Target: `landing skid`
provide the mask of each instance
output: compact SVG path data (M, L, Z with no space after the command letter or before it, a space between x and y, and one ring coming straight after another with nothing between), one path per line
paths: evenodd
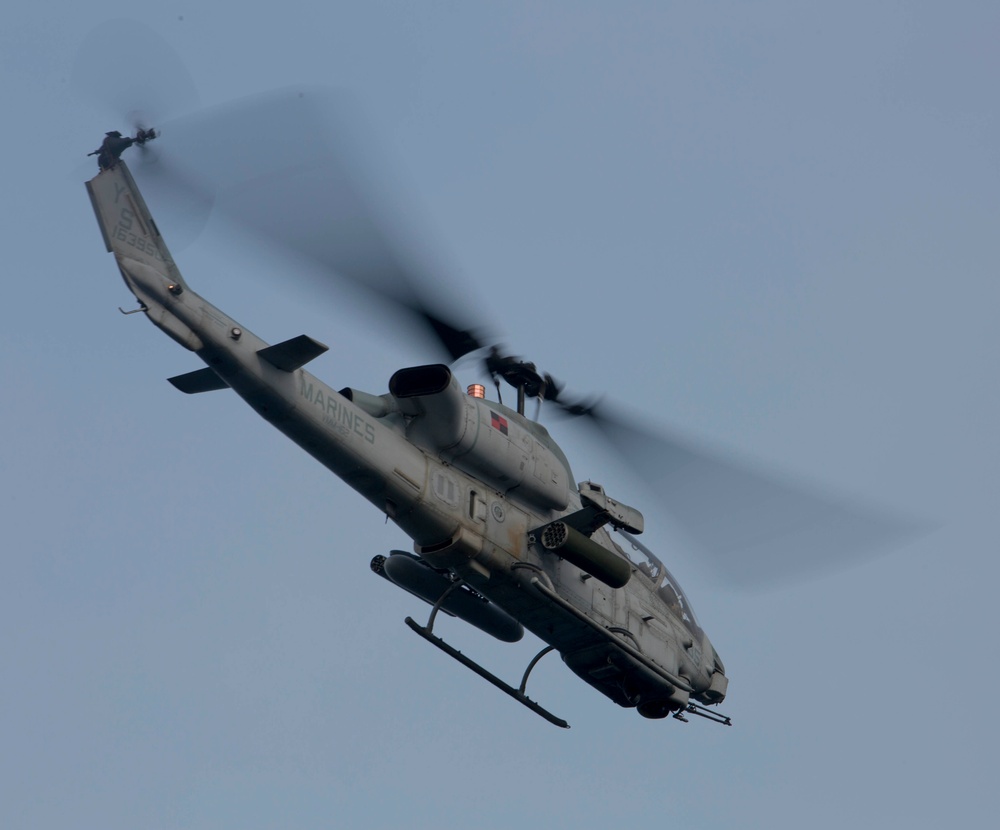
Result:
M524 674L519 688L515 688L499 678L431 632L435 618L442 604L449 594L463 584L459 579L448 588L433 607L426 627L419 624L409 617L404 620L409 627L426 640L549 722L566 730L571 726L564 720L556 716L526 696L525 690L528 677L533 668L544 655L553 650L554 646L547 646L530 662Z

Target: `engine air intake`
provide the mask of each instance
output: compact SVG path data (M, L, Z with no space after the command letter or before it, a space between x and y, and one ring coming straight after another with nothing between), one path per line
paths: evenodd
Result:
M446 389L451 381L452 375L450 369L441 363L400 369L393 374L389 382L389 389L393 396L400 398L414 397L438 394Z

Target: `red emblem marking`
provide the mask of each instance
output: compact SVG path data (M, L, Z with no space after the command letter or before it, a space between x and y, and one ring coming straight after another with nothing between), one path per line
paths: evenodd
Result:
M496 413L491 411L491 426L501 431L504 435L508 435L508 424L507 420Z

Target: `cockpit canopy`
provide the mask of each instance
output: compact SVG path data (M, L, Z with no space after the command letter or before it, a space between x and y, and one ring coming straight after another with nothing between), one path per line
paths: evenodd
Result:
M693 637L700 640L703 634L692 607L686 595L677 581L662 562L642 543L632 535L623 531L616 531L616 535L626 543L618 546L620 551L637 566L638 571L650 579L655 587L655 595L678 620L689 630Z

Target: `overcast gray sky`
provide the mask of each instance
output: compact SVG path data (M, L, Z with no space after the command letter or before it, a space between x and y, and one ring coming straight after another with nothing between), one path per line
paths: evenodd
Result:
M0 824L6 827L188 828L343 827L841 827L977 825L994 802L998 452L998 74L999 11L995 3L467 3L443 2L78 4L59 1L8 8L0 40L4 125L2 372L0 647ZM682 580L728 669L733 727L646 721L611 704L550 656L532 675L528 693L574 725L557 731L412 635L402 619L425 608L369 573L370 557L408 542L371 507L227 393L185 398L163 380L198 363L141 318L116 311L134 305L103 246L83 188L104 130L128 127L78 93L77 56L88 34L126 13L170 46L208 107L259 91L305 83L348 88L361 104L401 200L508 344L582 391L598 390L661 424L935 525L936 530L887 555L824 579L751 595L724 586L658 521L656 496L581 434L551 423L581 479L590 477L647 515L645 540ZM313 370L331 384L382 392L395 369L434 359L427 347L352 302L319 304L288 281L280 263L254 251L215 222L183 247L184 220L149 204L190 285L271 342L306 332L332 347ZM446 620L448 638L516 682L536 643L502 646ZM150 69L123 63L121 83Z

